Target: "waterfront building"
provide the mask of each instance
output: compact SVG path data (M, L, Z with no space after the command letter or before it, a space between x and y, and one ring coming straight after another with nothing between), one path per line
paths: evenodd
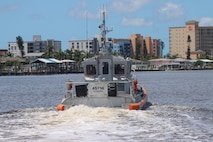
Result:
M146 48L147 52L147 54L152 54L152 47L151 49L152 45L152 39L149 35L149 37L145 37L144 40L146 47L150 47L151 48Z
M132 47L131 40L129 39L114 39L112 40L113 46L112 52L115 53L116 53L124 57L131 57L132 59Z
M160 41L161 43L160 39L152 39L151 37L147 37L143 38L144 37L139 34L132 34L129 39L125 39L107 38L106 41L106 46L110 48L113 54L122 55L120 56L126 57L130 57L136 59L143 59L149 56L156 57L161 57L162 51L161 52ZM83 51L86 53L90 52L91 53L98 53L103 44L103 39L101 39L100 35L96 35L93 39L85 40L69 40L68 43L68 49L74 51L76 50Z
M23 41L24 51L24 57L31 59L34 59L40 57L46 51L47 47L53 47L53 51L56 52L58 52L61 48L61 41L56 40L52 39L42 40L40 35L34 35L33 37L33 41ZM20 57L21 55L21 51L20 51L16 41L14 43L14 41L12 42L8 42L8 52L13 53L11 54L15 57Z
M89 53L93 53L95 54L99 52L101 47L102 47L103 43L103 38L102 40L100 35L95 35L97 36L92 39L84 40L69 40L68 43L68 49L74 51L76 50L83 51L86 53L91 52ZM107 43L106 44L108 47L112 49L113 47L112 42L112 38L107 38L106 41Z
M131 33L130 38L132 45L132 51L133 57L134 59L138 59L138 60L143 58L144 56L144 48L145 50L143 36L139 34L132 34Z
M63 60L58 60L54 58L47 59L43 58L38 58L30 62L30 66L31 68L29 70L30 73L66 73L75 72L79 71L77 69L76 62L73 60L67 60L69 59Z
M200 57L202 53L202 51L205 52L206 56L212 57L213 55L213 26L210 26L200 27L198 21L190 20L192 21L187 21L183 27L170 27L169 30L169 40L170 56L177 55L177 57L186 58L187 58L187 52L190 52L190 58L192 59L196 59ZM187 42L189 35L190 37L190 42Z
M153 59L149 60L150 65L150 69L155 70L176 70L187 69L191 68L191 62L190 64L189 60L181 58L171 59L163 58L159 58L157 59Z
M94 39L84 40L69 40L68 43L68 49L74 51L76 50L83 51L86 53L88 53L86 52L95 53L99 51L97 38L92 38Z
M162 53L160 45L160 39L153 39L150 37L143 37L142 35L138 34L132 34L131 33L130 38L132 45L132 50L133 58L137 59L141 59L145 58L149 56L156 57L160 57Z
M134 59L133 58L132 63L131 69L134 71L148 70L149 68L148 69L149 63L148 61L143 61Z
M151 55L154 57L160 58L162 54L162 51L160 45L160 41L161 43L160 39L152 39L152 43L151 46L147 46L147 44L145 45L149 48L151 48L150 52L147 53Z

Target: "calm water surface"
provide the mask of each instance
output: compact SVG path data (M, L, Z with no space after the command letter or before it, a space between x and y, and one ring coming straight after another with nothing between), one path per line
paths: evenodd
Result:
M65 82L67 78L74 81L83 81L82 74L51 75L35 76L0 76L0 141L23 142L27 141L56 142L61 141L65 142L76 141L116 141L120 142L127 141L146 141L172 141L183 142L188 141L209 142L213 141L213 71L169 71L167 72L135 72L138 78L138 82L145 86L149 94L149 101L153 103L151 107L144 111L131 111L123 109L103 108L93 108L85 106L76 106L65 111L61 112L56 111L56 107L61 101L65 93Z

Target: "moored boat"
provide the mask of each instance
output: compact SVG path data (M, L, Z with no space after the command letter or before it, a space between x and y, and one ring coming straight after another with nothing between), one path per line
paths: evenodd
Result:
M110 48L107 47L106 40L106 35L109 30L106 30L105 23L105 12L103 12L103 21L99 28L101 29L102 41L102 46L100 50L100 54L94 57L86 59L82 64L84 73L84 82L76 82L69 80L66 81L67 88L65 97L62 100L61 104L57 106L57 110L63 110L76 105L85 105L95 107L117 107L128 108L131 110L135 110L144 109L148 104L148 94L145 88L137 82L136 76L132 74L131 70L131 66L132 60L129 58L124 58L120 56L113 56L111 53Z

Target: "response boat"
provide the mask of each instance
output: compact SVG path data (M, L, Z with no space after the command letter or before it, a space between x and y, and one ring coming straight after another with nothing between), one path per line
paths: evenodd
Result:
M67 88L65 97L63 98L61 103L57 107L58 110L63 110L73 106L80 105L85 105L95 107L117 107L128 108L131 110L136 110L143 109L147 106L148 94L145 88L137 82L136 76L131 73L131 66L132 60L129 58L124 58L120 56L114 56L112 55L109 47L107 47L106 39L106 35L110 30L106 29L105 24L105 12L103 12L103 18L102 23L99 27L101 31L102 41L102 46L100 50L99 55L91 58L85 59L82 64L84 73L84 82L75 82L71 80L67 80L66 83Z

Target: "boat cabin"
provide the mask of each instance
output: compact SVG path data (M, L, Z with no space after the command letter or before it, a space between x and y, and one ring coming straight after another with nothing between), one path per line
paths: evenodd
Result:
M108 81L114 81L125 80L130 79L131 75L131 61L129 58L125 59L122 57L109 55L107 56L103 56L95 57L87 59L83 62L84 76L85 81Z

